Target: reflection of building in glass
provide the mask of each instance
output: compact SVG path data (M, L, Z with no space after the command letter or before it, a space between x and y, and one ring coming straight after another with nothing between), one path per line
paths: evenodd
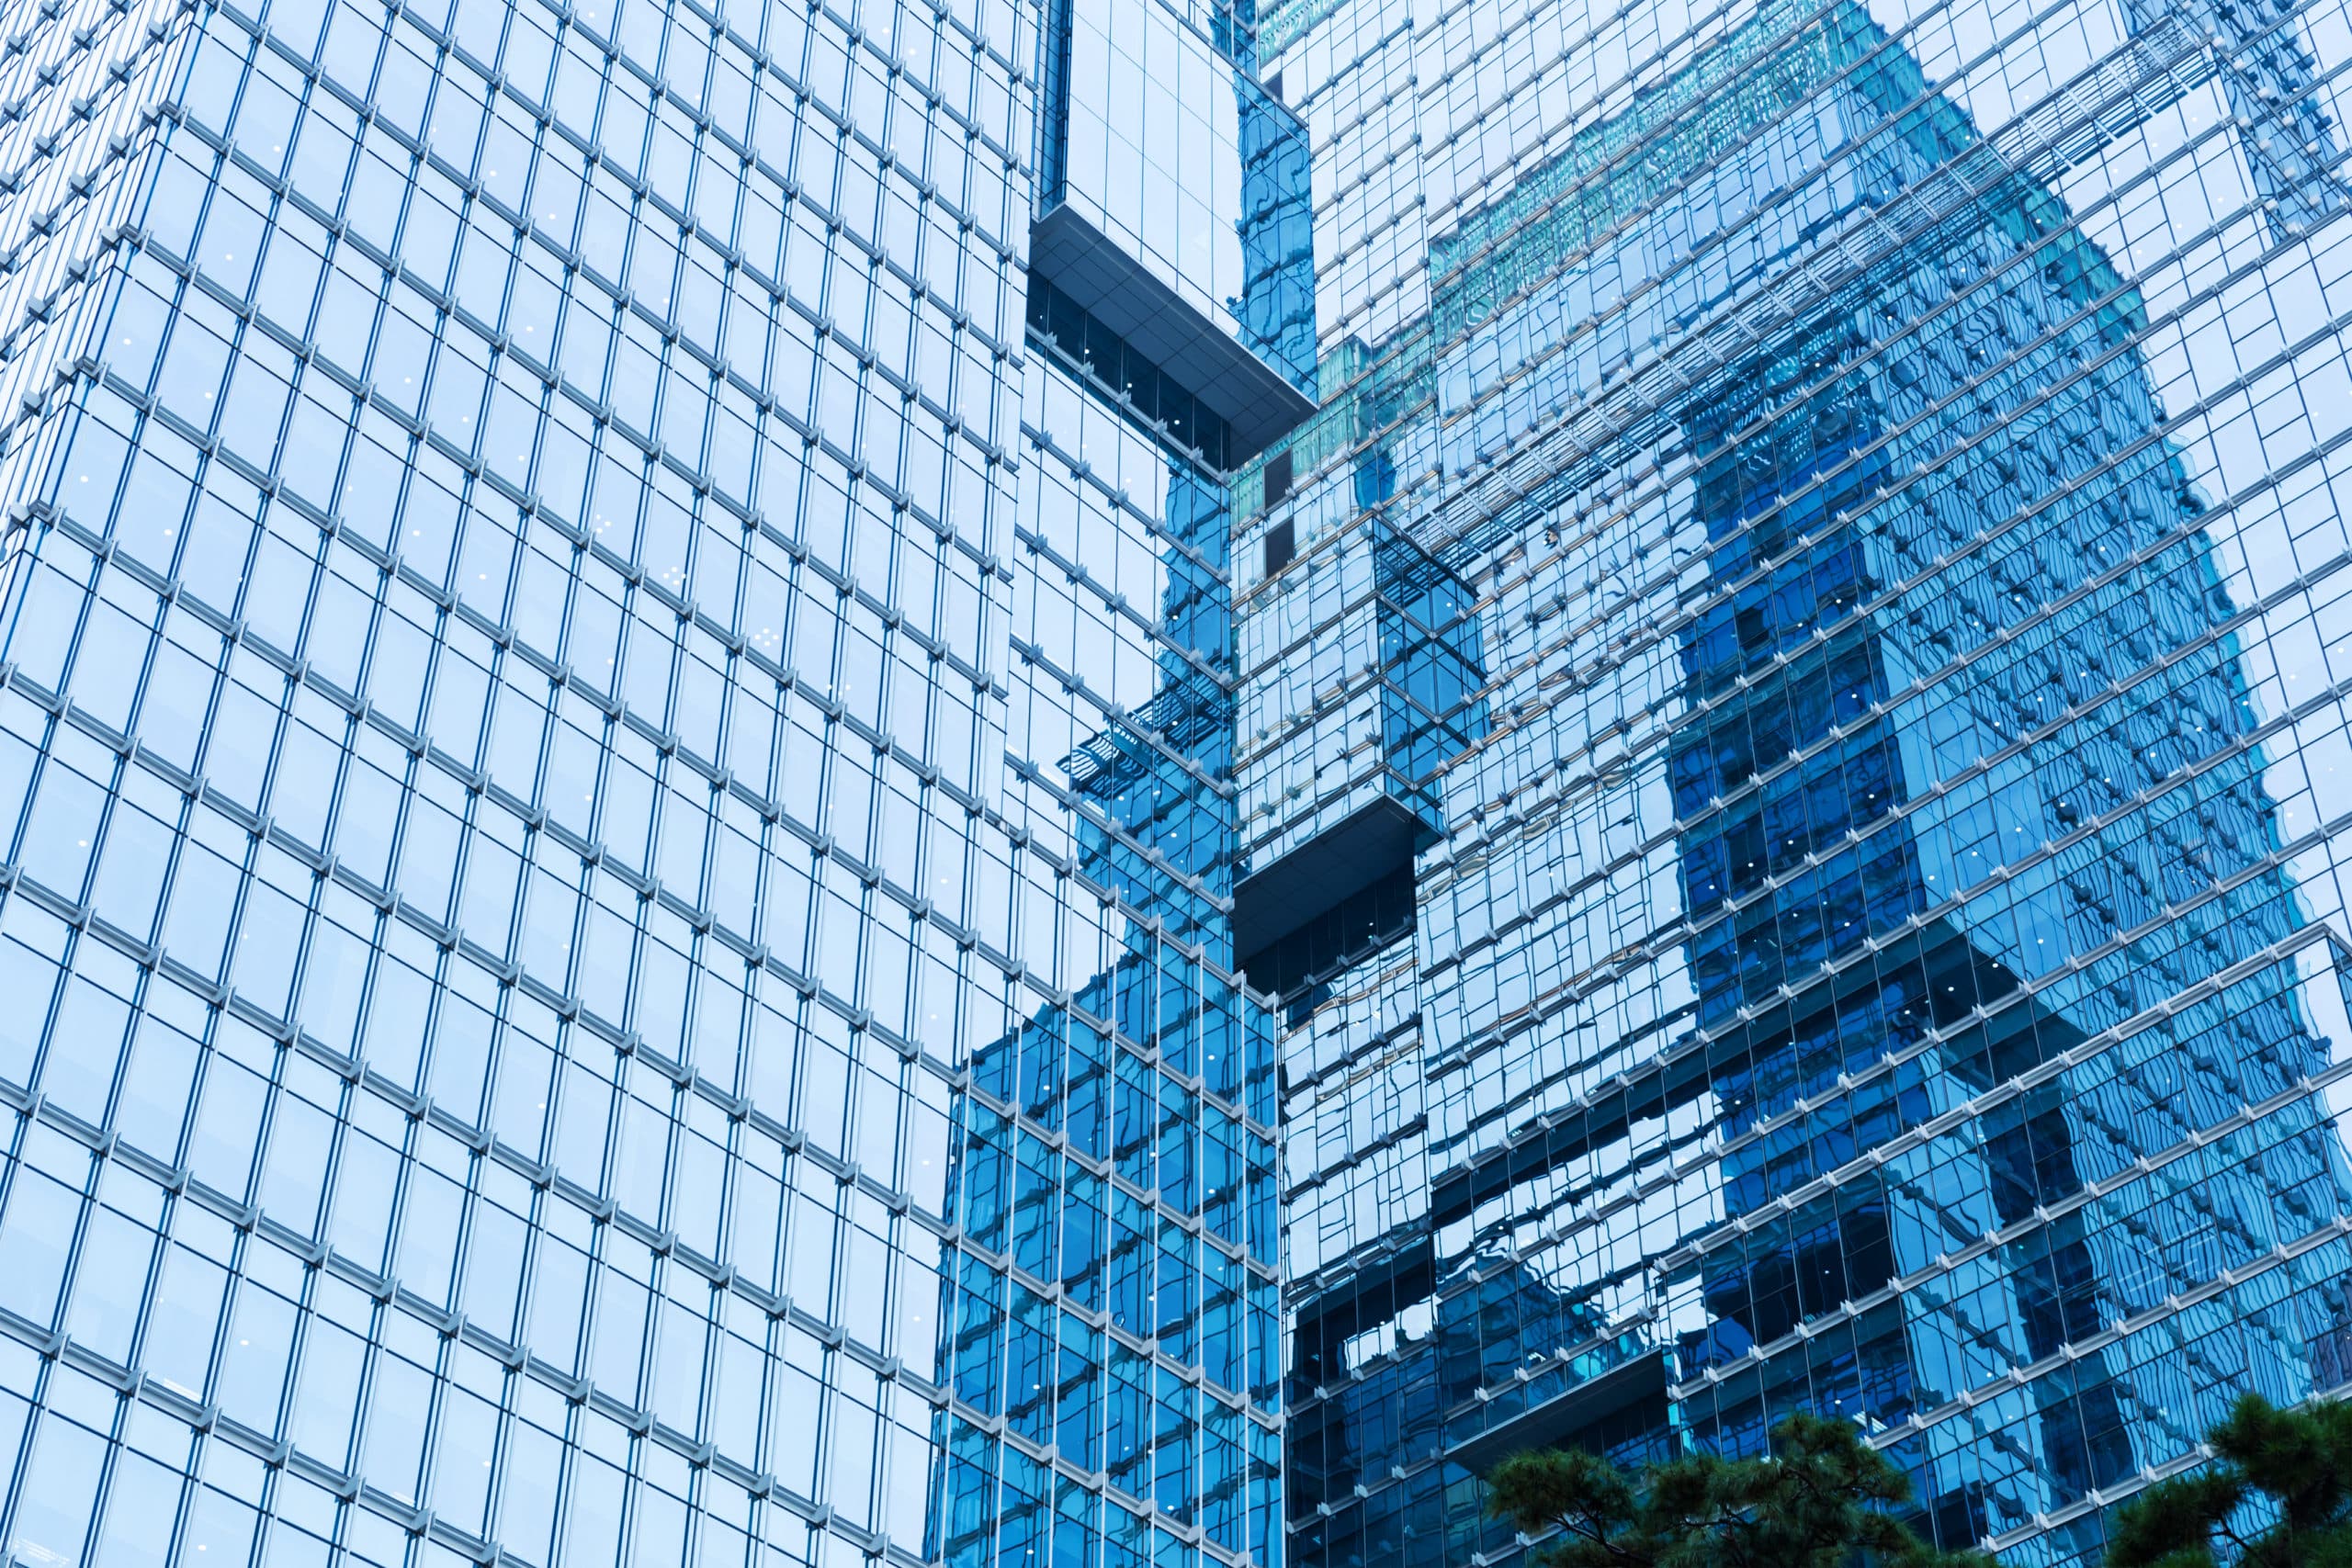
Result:
M1478 1477L1528 1443L1750 1450L1782 1409L1847 1409L1916 1474L1934 1529L2057 1566L2096 1551L2099 1506L2179 1453L2238 1387L2290 1398L2352 1378L2352 1179L2331 1118L2345 1055L2346 524L2344 6L2097 5L2030 17L1951 0L1523 8L1488 0L776 4L69 4L10 10L0 63L0 1554L25 1564L266 1563L1226 1568L1502 1561Z
M1691 709L1673 745L1678 818L1713 818L1681 842L1698 1026L1728 1136L1896 1055L1836 1113L1750 1143L1723 1166L1726 1216L1748 1215L1905 1129L1984 1097L1965 1135L1898 1154L1750 1235L1700 1253L1707 1350L1681 1371L1736 1370L1686 1412L1700 1440L1750 1450L1785 1401L1826 1402L1891 1424L2048 1357L2352 1210L2352 1172L2307 1098L2151 1180L2126 1180L2133 1160L2296 1088L2329 1058L2301 1016L2292 892L2265 858L2278 841L2256 751L2234 746L2253 727L2196 493L2164 442L2133 336L2146 322L2140 302L2033 186L2017 182L1871 272L1864 310L1834 318L1735 373L1773 416L1724 402L1688 417L1713 599L1683 633ZM2191 1447L2240 1387L2300 1398L2346 1257L2332 1243L2245 1299L2217 1298L2166 1326L2167 1354L2116 1346L1973 1411L1958 1429L1899 1448L1968 1537L2011 1527ZM1901 61L1860 73L1856 120L1894 123L1878 153L1890 186L1917 184L1974 140L1925 89ZM1752 1353L1846 1302L1865 1302L1994 1229L2020 1236L1775 1356ZM1864 59L1883 35L1855 18L1827 62ZM1783 987L1828 965L1811 1008L1783 1005ZM2088 1184L2122 1186L2072 1208Z
M1236 1557L1263 1558L1277 1529L1275 1203L1270 1033L1237 992L1181 953L1187 945L1230 950L1217 900L1231 883L1230 809L1216 786L1228 770L1231 716L1216 661L1199 661L1228 642L1225 498L1180 460L1165 465L1158 694L1060 761L1077 795L1077 874L1160 924L1130 923L1107 969L974 1055L956 1118L955 1221L977 1249L944 1296L951 1384L966 1411L943 1418L950 1458L934 1551L954 1563L1021 1561L1032 1548L1089 1562L1139 1562L1157 1550L1147 1517ZM1147 1506L1129 1511L1054 1481L1050 1454ZM1130 434L1125 457L1155 461L1152 446Z
M1797 1407L1850 1412L1918 1479L1925 1520L1948 1542L1996 1538L2023 1561L2066 1561L2099 1540L2090 1495L2185 1452L2242 1387L2290 1400L2340 1381L2352 1175L2319 1087L2346 1042L2334 935L2300 907L2267 768L2278 753L2244 669L2258 624L2231 594L2150 369L2150 307L2049 190L2053 173L2187 92L2251 93L2312 149L2254 163L2267 232L2287 237L2339 205L2308 55L2267 35L2216 67L2199 34L2154 17L2120 53L1987 140L1860 7L1769 6L1550 151L1429 245L1428 310L1380 342L1329 350L1323 411L1237 479L1242 670L1328 694L1317 662L1344 597L1319 586L1372 539L1410 536L1464 586L1448 641L1477 650L1450 756L1414 771L1433 806L1406 859L1407 913L1351 921L1311 977L1243 952L1253 977L1283 989L1292 1368L1288 1513L1298 1562L1461 1562L1510 1548L1480 1517L1476 1472L1516 1447L1574 1440L1630 1457L1687 1442L1754 1452L1777 1415ZM1340 710L1328 694L1241 727L1244 854L1266 818L1293 864L1350 828L1308 811L1381 759L1331 739ZM1287 55L1291 79L1376 71L1377 48L1350 67Z
M1433 1289L1431 1247L1420 1247L1308 1298L1295 1321L1284 1476L1295 1546L1329 1560L1329 1551L1396 1553L1410 1561L1451 1561L1508 1542L1484 1517L1483 1473L1499 1460L1522 1448L1571 1440L1632 1465L1669 1452L1665 1364L1639 1340L1612 1335L1587 1301L1571 1300L1514 1261L1468 1267L1442 1292ZM1326 1517L1358 1527L1327 1546L1318 1521ZM1354 1488L1378 1489L1352 1519ZM1460 1413L1466 1404L1479 1408L1484 1427L1465 1426Z

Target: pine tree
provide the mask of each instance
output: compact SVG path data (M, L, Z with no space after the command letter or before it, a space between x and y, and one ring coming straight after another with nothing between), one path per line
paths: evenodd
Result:
M1894 1516L1912 1493L1905 1473L1864 1441L1853 1422L1796 1414L1773 1428L1770 1457L1736 1461L1702 1452L1651 1465L1632 1478L1607 1461L1577 1450L1530 1450L1507 1459L1488 1478L1488 1511L1532 1537L1557 1526L1559 1533L1531 1553L1540 1568L1994 1568L1993 1560L1978 1552L1942 1552L1922 1541Z
M2328 1403L2282 1410L2256 1394L2245 1393L2208 1437L2217 1461L2190 1473L2152 1485L2119 1513L2106 1555L2106 1568L2213 1568L2225 1562L2238 1568L2352 1568L2352 1407Z

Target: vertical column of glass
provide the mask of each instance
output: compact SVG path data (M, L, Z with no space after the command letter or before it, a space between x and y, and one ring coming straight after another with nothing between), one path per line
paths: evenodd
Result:
M1166 456L1033 344L1012 638L1016 688L1005 749L1026 864L1052 876L1061 931L1031 959L1052 1000L1023 1002L1008 1032L976 1054L956 1112L956 1213L962 1246L948 1304L954 1404L947 1416L944 1554L951 1563L1023 1563L1034 1552L1079 1568L1279 1560L1275 1450L1272 1073L1266 1024L1230 975L1231 938L1216 899L1231 886L1229 639L1224 495L1207 478Z
M1767 413L1718 405L1691 421L1701 451L1733 430L1700 486L1724 593L1685 642L1707 725L1677 739L1677 785L1686 819L1725 795L1739 801L1684 845L1692 907L1720 910L1692 952L1702 1020L1736 1069L1716 1080L1735 1125L1776 1115L1857 1062L1892 1058L1806 1139L1750 1140L1724 1171L1734 1213L1838 1166L1873 1124L1891 1132L1984 1094L1993 1111L1929 1149L1904 1153L1750 1241L1714 1248L1707 1334L1690 1344L1685 1377L1852 1301L1877 1303L1696 1397L1693 1427L1712 1442L1752 1449L1781 1408L1827 1404L1888 1422L1944 1404L2148 1307L2156 1293L2254 1260L2264 1242L2346 1204L2343 1154L2306 1099L2276 1111L2229 1156L2173 1166L2184 1203L2262 1216L2193 1262L2147 1242L2166 1187L2129 1181L2133 1159L2224 1117L2223 1104L2268 1101L2327 1059L2303 1021L2293 897L2267 875L2222 898L2202 873L2274 835L2253 762L2227 747L2248 725L2232 651L2198 628L2223 614L2187 479L2161 444L2136 350L2137 302L2086 309L2118 285L2104 258L2064 232L2029 250L2049 198L2020 184L1916 252L1856 325L1825 320L1809 344L1747 378ZM2312 1385L2308 1343L2333 1319L2333 1245L2237 1304L2190 1314L2199 1344L2178 1361L2151 1346L2101 1353L1899 1445L1948 1540L2011 1529L2188 1446L2217 1411L2187 1363L2232 1364L2242 1382L2298 1398ZM2137 809L2168 789L2216 831L2159 908L2115 887L2142 835L2171 836ZM2104 640L2164 647L2162 676L2102 706ZM2110 1043L2104 1034L2232 965L2256 965L2220 998ZM1916 74L1901 60L1861 79L1863 117L1915 101ZM2006 1097L2011 1077L2099 1036L2099 1053L2044 1089ZM1928 116L1895 120L1916 181L1955 149L1927 143ZM1842 972L1805 1010L1773 1005L1790 976L1821 964ZM2023 1225L2016 1245L1937 1268L1954 1239ZM2094 818L2111 821L2097 852L2050 857L2044 848ZM1960 415L1953 391L1987 341L2005 345ZM2177 750L2125 756L2117 734L2161 728ZM1896 583L1916 584L1860 626L1841 613ZM2113 933L2154 920L2167 934L2115 953ZM1832 847L1848 825L1879 822L1859 853ZM1935 1266L1939 1279L1885 1299L1883 1285ZM1894 475L1933 473L1898 501L1883 498ZM1788 642L1810 625L1831 632L1819 652ZM2297 1171L2287 1188L2262 1187L2254 1169ZM2086 1206L2075 1195L2102 1179L2120 1190ZM1880 945L1867 964L1839 959L1867 937ZM2082 981L2061 970L2073 953L2094 955ZM1988 412L2004 423L1996 447L1977 434ZM1718 672L1740 668L1753 689L1736 694ZM1878 367L1845 368L1866 344Z

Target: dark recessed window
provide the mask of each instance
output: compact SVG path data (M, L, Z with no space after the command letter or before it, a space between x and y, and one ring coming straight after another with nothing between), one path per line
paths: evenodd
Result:
M1271 508L1287 496L1292 487L1294 473L1292 452L1286 448L1268 459L1263 471L1262 502L1265 507Z
M1286 519L1269 528L1265 540L1265 575L1271 576L1280 570L1293 559L1296 554L1295 526L1292 520Z

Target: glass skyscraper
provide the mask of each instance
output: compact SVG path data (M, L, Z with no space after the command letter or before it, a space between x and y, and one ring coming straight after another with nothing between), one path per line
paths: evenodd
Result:
M1921 1528L2037 1565L2096 1562L2103 1507L2183 1458L2239 1388L2289 1400L2352 1381L2352 1162L2346 1150L2352 616L2352 190L2343 167L2352 18L2339 1L1508 6L1497 0L0 0L0 1554L21 1565L1337 1568L1503 1562L1522 1545L1483 1517L1480 1475L1520 1448L1755 1452L1786 1410L1846 1412L1916 1478Z
M2102 1507L2186 1455L2242 1388L2289 1402L2352 1377L2352 1170L2335 1121L2347 1055L2340 851L2352 780L2343 728L2345 348L2344 15L2331 8L1759 5L1538 9L1293 0L1264 17L1258 42L1317 136L1318 305L1329 376L1318 414L1235 479L1243 711L1238 927L1266 946L1242 962L1281 996L1290 1348L1284 1483L1295 1568L1499 1561L1513 1541L1482 1515L1481 1473L1516 1449L1571 1442L1632 1461L1698 1447L1752 1454L1788 1410L1847 1413L1915 1479L1920 1528L2025 1564L2097 1562ZM1362 655L1318 663L1339 626L1363 626Z

